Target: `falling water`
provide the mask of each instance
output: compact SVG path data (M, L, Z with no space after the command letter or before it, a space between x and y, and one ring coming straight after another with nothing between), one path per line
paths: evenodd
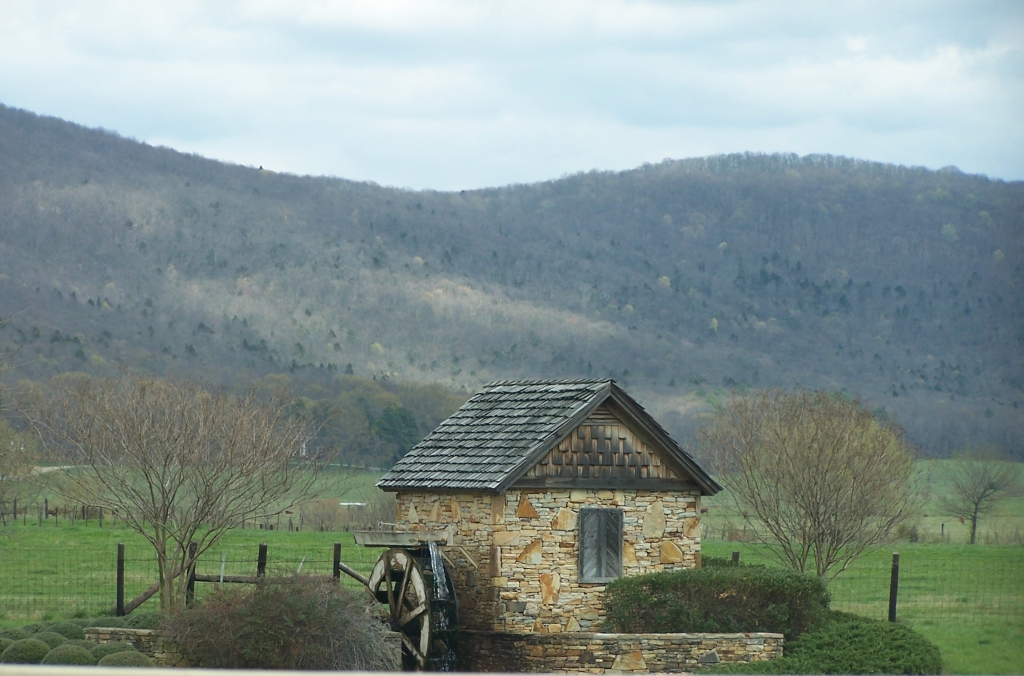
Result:
M433 573L434 595L435 600L448 600L447 577L445 573L443 558L441 554L439 546L433 542L428 543L430 562L430 566Z

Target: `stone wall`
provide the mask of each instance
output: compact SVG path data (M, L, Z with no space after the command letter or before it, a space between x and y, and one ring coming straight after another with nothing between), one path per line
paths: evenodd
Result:
M160 666L168 667L188 665L177 644L171 641L168 632L158 630L123 628L99 627L84 628L85 638L100 644L112 642L126 642L131 644L140 652L149 656Z
M605 614L602 599L605 585L578 582L578 512L581 507L621 508L624 517L623 576L630 576L670 569L699 567L700 555L699 494L668 491L579 489L569 490L513 489L503 495L398 493L397 518L399 529L449 531L453 545L444 549L455 564L453 574L462 610L460 623L463 629L547 633L593 631L601 629Z
M578 632L554 634L527 634L503 632L465 631L460 636L460 670L479 672L568 672L603 673L607 671L640 673L653 672L677 673L693 671L722 662L762 661L781 657L783 653L783 634L765 633L718 634L610 634Z

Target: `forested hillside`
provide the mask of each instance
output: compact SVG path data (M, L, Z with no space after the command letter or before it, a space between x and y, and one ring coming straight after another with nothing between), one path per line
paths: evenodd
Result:
M844 391L902 423L925 454L944 454L956 446L992 443L1023 457L1024 415L1024 185L963 174L954 169L931 171L828 156L738 155L665 162L625 172L591 172L537 184L450 193L404 190L331 178L300 177L216 162L0 106L0 317L0 346L19 349L7 379L43 379L66 370L105 371L117 364L228 383L244 383L283 373L296 385L336 399L356 383L428 382L466 393L491 380L517 377L615 377L682 438L729 389L800 385ZM367 410L364 428L382 421L386 405Z

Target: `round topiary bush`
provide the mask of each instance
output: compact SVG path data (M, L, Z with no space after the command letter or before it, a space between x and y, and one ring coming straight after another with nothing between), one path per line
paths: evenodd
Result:
M21 630L25 632L26 637L30 637L35 634L41 632L45 631L49 628L47 623L32 623L21 626Z
M161 613L157 612L147 612L143 613L139 613L128 616L126 621L124 627L128 628L143 629L157 629L163 621L165 616Z
M87 639L69 639L64 645L76 645L85 648L90 651L98 645L95 642Z
M51 649L56 647L66 642L66 638L60 634L50 631L44 631L33 635L32 638L42 641L51 647Z
M26 632L25 632L23 628L12 627L0 629L0 638L6 638L15 641L28 638L32 635Z
M48 628L48 631L62 635L67 639L84 639L84 633L82 627L72 622L65 621L57 623Z
M136 650L131 643L117 641L102 644L95 647L91 650L93 656L97 661L109 655L123 652Z
M149 657L135 650L112 654L102 658L98 663L99 666L150 667L155 666L154 661Z
M0 654L15 641L9 638L0 637Z
M0 656L0 663L38 664L50 650L50 646L42 641L32 638L16 641L6 648Z
M90 627L109 627L120 628L126 626L127 617L103 616L102 617L92 618L86 621L88 623L83 626Z
M41 664L80 665L96 665L96 660L88 649L81 646L63 644L49 651L41 661Z

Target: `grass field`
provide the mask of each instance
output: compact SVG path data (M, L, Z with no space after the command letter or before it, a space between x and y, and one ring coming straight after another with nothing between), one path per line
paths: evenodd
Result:
M864 556L830 585L833 607L884 620L887 614L892 551L902 554L898 617L941 647L945 673L974 674L1024 673L1024 546L1008 544L966 546L966 527L941 516L936 497L943 489L935 462L918 464L919 476L930 491L918 518L918 542L899 542ZM61 522L45 521L41 527L30 521L0 529L0 626L35 620L97 615L114 605L117 542L126 543L126 597L132 598L155 581L155 563L147 541L122 526ZM233 530L200 560L200 573L219 574L223 557L225 574L252 574L255 570L258 543L268 543L268 573L294 572L301 564L303 572L330 575L334 542L342 542L342 561L367 574L380 550L358 547L348 532ZM723 541L716 536L738 522L718 498L704 501L712 509L706 520L709 532L703 544L704 555L726 557L738 550L744 563L770 562L762 549L755 544ZM1014 542L1024 528L1024 498L1004 501L997 514L982 521L980 542ZM366 473L345 479L341 473L322 478L323 497L354 500L367 493L377 475ZM196 587L200 597L214 585L201 584ZM355 587L359 584L343 575L342 581ZM142 609L156 605L151 599Z

